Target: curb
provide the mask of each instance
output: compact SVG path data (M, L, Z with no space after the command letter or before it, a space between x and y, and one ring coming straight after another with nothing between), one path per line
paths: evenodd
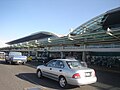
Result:
M100 67L96 67L92 66L94 67L89 67L94 69L97 70L102 71L115 73L119 73L120 75L120 71L114 70L110 69L112 70L106 68Z
M107 72L118 73L120 74L120 71L110 70L102 69L104 70L99 69L95 69L95 70L106 71Z
M38 67L36 66L32 66L34 65L28 64L26 63L25 65L36 69Z

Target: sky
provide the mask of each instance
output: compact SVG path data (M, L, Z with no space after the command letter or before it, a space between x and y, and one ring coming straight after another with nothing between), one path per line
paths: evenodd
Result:
M67 35L70 31L70 28L74 29L91 19L111 9L113 9L119 7L120 7L120 0L0 0L0 47L4 47L6 42L7 42L21 38L37 32L45 31L50 32L57 34Z

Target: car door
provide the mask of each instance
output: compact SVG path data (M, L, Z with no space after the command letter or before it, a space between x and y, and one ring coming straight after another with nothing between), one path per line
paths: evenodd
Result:
M63 75L64 63L62 61L58 60L57 60L55 65L52 69L52 74L55 80L58 80L59 76L62 75Z
M44 69L43 72L44 76L45 76L52 79L54 78L53 71L54 66L55 68L56 60L52 60L49 62L48 63Z

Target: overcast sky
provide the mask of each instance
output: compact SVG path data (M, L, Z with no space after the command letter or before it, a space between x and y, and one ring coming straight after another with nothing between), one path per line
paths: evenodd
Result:
M120 0L0 0L0 33L1 31L0 38L0 47L5 45L4 44L4 43L9 41L24 37L36 32L45 31L51 32L59 34L64 34L64 35L69 33L69 29L71 28L75 29L76 28L87 21L111 9L115 8L120 7Z

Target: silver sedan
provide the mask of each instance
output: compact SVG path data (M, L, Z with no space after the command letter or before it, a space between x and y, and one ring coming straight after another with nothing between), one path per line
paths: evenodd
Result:
M73 59L54 59L50 61L47 64L43 65L39 65L37 68L37 77L40 78L43 76L57 81L59 82L60 87L64 88L68 86L69 85L83 85L95 83L97 80L95 73L96 72L92 69L86 67L77 60Z

